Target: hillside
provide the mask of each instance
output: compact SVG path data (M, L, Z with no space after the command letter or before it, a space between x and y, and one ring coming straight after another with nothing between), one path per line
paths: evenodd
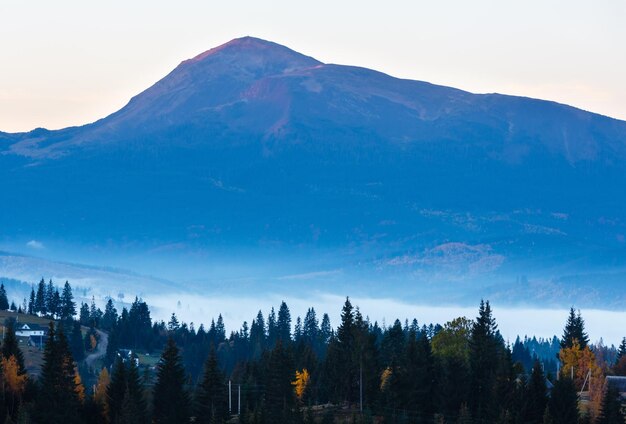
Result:
M85 247L102 262L114 251L122 249L132 270L153 274L153 264L168 270L165 277L211 291L221 281L261 280L252 289L285 284L281 276L342 270L341 282L319 281L338 291L356 281L365 294L375 292L385 280L392 295L466 301L480 292L505 299L543 299L545 303L624 306L626 299L620 290L625 250L626 123L553 102L494 94L476 94L424 82L404 80L364 68L323 63L274 43L248 37L237 39L185 61L157 83L132 99L124 108L92 124L55 131L40 129L20 134L0 134L0 190L3 194L0 216L6 240L14 244L31 240L44 240L75 249L74 261L85 262L80 253ZM220 270L224 256L231 262Z

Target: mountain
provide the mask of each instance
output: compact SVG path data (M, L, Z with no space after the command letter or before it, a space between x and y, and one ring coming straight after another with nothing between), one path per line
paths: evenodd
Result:
M104 258L119 251L131 254L142 273L164 268L166 277L209 289L220 281L255 281L250 290L267 287L327 288L337 290L388 291L390 295L464 301L483 294L513 302L521 300L560 304L573 302L610 307L626 306L626 295L620 290L626 253L626 123L554 102L496 94L477 94L418 81L400 79L368 69L323 63L272 42L245 36L184 61L160 81L130 100L121 110L91 124L54 131L40 129L18 134L0 133L0 230L6 247L22 246L27 240L44 240L46 245L71 246L80 262L82 250ZM289 275L314 275L307 286L295 286Z

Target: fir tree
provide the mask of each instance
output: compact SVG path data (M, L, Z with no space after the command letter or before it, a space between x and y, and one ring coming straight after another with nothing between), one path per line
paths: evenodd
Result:
M47 342L44 351L44 359L40 379L40 390L37 397L34 412L35 421L41 423L57 423L72 424L80 422L80 403L76 387L74 363L69 351L65 337L61 331L55 332L54 324L50 323Z
M572 306L569 314L561 341L561 348L570 348L573 346L574 340L577 340L580 347L582 349L586 348L589 342L589 337L585 331L584 324L580 311L576 312Z
M498 343L496 337L497 326L492 314L489 302L480 301L479 315L473 325L469 344L470 350L471 391L470 404L475 422L480 424L493 422L496 414L495 395L494 391L496 379L496 369L498 362Z
M6 291L3 283L1 284L0 285L0 310L8 310L9 308L9 304Z
M616 362L620 363L618 362L620 361L622 357L626 356L626 338L625 336L622 340L618 349L616 360Z
M571 379L565 378L561 378L555 382L548 403L548 407L554 424L570 424L575 423L579 420L578 405L578 394Z
M288 345L291 340L291 315L287 304L283 301L280 306L278 314L277 325L277 336L279 340L281 340L284 346Z
M81 362L85 357L85 352L82 334L80 322L74 320L72 328L72 332L70 336L70 347L72 355L76 361Z
M18 343L15 332L15 321L9 321L5 326L5 332L4 341L2 345L2 356L8 360L11 356L14 356L18 365L20 374L25 373L24 357L22 352L18 345Z
M34 310L36 314L46 315L47 311L46 307L45 290L46 292L45 285L43 278L39 282L38 286L35 299L35 306Z
M157 380L154 387L153 398L153 422L156 424L175 424L187 422L190 416L190 400L188 394L185 389L185 373L179 353L178 349L172 338L169 338L158 365L157 366Z
M202 380L198 387L196 398L196 422L209 424L217 424L226 422L228 418L227 389L226 391L225 379L218 366L217 357L214 349L212 349L206 363Z
M34 287L31 287L31 291L28 304L28 314L33 315L35 314L35 294Z
M545 379L541 365L539 361L535 361L530 378L526 389L524 410L525 422L528 423L535 423L539 424L543 422L543 417L545 413L548 401L546 384Z
M109 384L106 390L106 396L108 408L108 416L110 424L119 422L119 416L121 412L125 394L127 391L127 385L126 368L122 359L118 357L114 364L111 375Z
M111 298L109 298L105 306L105 310L102 319L101 328L106 331L108 331L112 329L114 325L118 318L118 314L116 309Z
M267 374L267 380L265 390L265 408L268 422L277 423L289 423L293 418L293 408L295 405L295 397L291 382L294 375L294 368L292 360L290 356L283 346L282 341L279 339L275 347L270 353Z
M89 326L90 324L90 313L89 308L87 304L81 301L81 305L79 309L79 321L81 325L85 326Z
M624 424L625 420L621 410L621 401L619 392L615 387L609 384L603 396L601 407L601 413L597 420L597 424Z
M76 314L76 304L73 296L71 287L68 281L66 281L62 292L60 306L60 316L61 320L67 320L74 317Z

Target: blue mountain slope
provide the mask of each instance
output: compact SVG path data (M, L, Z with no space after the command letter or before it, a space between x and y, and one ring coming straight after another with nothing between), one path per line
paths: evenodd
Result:
M238 39L184 62L162 80L134 98L121 110L93 124L56 131L38 130L21 134L0 134L0 176L2 232L7 240L26 238L62 239L72 245L132 245L140 253L174 243L187 252L215 250L248 254L271 262L300 250L309 262L304 268L343 268L346 286L355 281L368 290L377 290L376 281L393 280L397 292L444 294L440 281L460 298L485 288L512 298L524 296L529 284L517 284L520 274L555 289L544 295L555 301L564 288L576 288L576 293L593 292L593 298L626 303L614 276L607 288L598 283L604 272L620 272L625 258L626 123L552 102L494 94L482 95L416 81L403 80L363 68L325 64L276 44L252 38Z

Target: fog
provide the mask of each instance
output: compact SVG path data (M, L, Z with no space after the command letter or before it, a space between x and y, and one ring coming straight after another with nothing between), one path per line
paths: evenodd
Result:
M325 293L319 293L306 297L299 297L274 294L263 296L256 296L243 293L239 296L210 297L196 296L180 293L145 298L151 308L153 318L167 322L174 311L179 319L188 323L193 322L197 328L201 323L208 324L222 314L228 333L240 329L243 322L247 321L249 325L260 309L266 318L272 306L277 311L282 299L289 305L293 325L299 315L302 319L309 307L314 307L320 320L323 313L328 313L334 328L338 325L342 306L346 297ZM354 307L359 307L363 315L380 324L390 325L397 319L403 320L416 318L420 325L432 323L444 323L456 317L463 316L473 318L477 315L478 301L475 307L441 306L410 303L388 298L354 297L350 300ZM492 304L493 313L503 337L512 343L518 335L525 335L550 338L555 335L560 338L569 311L565 309L545 309L521 307L500 306L497 302ZM591 340L596 343L601 337L606 345L617 344L626 334L624 327L618 323L626 323L626 313L593 309L585 309L581 311Z

